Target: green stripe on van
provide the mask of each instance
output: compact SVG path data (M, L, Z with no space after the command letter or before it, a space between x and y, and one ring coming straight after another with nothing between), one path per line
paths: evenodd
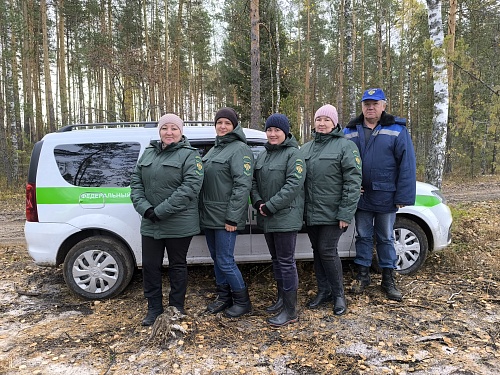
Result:
M38 188L36 189L37 203L40 204L93 204L97 203L116 204L131 204L130 193L130 187L126 187L122 188L118 187L56 187Z
M417 195L416 198L415 206L433 207L441 203L441 202L438 198L434 196L424 195Z
M107 204L127 204L131 203L130 194L130 187L126 187L122 188L118 187L49 187L45 188L37 188L37 204L89 204L105 202ZM415 206L433 207L441 203L437 197L425 195L417 195L416 198Z

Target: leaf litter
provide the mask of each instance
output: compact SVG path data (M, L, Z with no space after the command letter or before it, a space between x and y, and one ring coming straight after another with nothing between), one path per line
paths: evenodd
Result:
M348 313L340 318L333 316L331 305L314 311L306 309L304 304L316 293L312 262L298 262L300 323L276 329L266 324L265 306L272 302L276 292L269 264L246 264L241 267L247 281L254 309L253 314L239 319L227 319L220 314L212 315L204 313L205 306L214 296L213 274L211 266L190 266L186 316L177 316L153 335L153 328L140 325L147 306L142 294L142 275L137 271L131 284L121 296L112 300L85 301L70 294L64 282L61 270L37 267L28 256L22 233L24 214L21 199L0 202L0 217L5 224L0 230L0 323L0 374L220 374L312 374L461 374L497 374L500 363L500 246L497 242L500 232L500 193L494 193L498 182L490 189L482 186L467 185L443 187L454 213L453 244L444 251L430 255L422 271L412 276L397 275L397 283L405 295L402 303L388 301L380 290L380 275L372 274L372 283L365 294L358 296L347 294ZM344 282L347 289L353 279L350 262L344 262ZM163 293L168 293L168 284L165 277Z

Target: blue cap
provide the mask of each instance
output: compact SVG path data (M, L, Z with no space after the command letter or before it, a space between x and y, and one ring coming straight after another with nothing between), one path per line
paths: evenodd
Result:
M382 100L386 100L385 94L384 93L382 89L378 88L371 88L367 90L366 90L363 95L361 101L369 100L373 100L377 101Z

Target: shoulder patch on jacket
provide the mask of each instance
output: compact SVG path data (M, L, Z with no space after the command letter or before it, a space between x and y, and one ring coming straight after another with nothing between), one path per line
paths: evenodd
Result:
M360 170L361 170L361 159L358 150L354 150L351 152L353 152L356 164L356 168Z
M303 160L301 159L296 159L295 164L295 171L294 173L297 178L302 178L303 168L304 170L303 164Z
M252 162L252 161L251 157L245 155L244 157L243 155L243 162L244 174L247 176L251 176Z
M203 163L201 158L198 154L197 156L195 156L196 169L196 173L199 175L203 175Z

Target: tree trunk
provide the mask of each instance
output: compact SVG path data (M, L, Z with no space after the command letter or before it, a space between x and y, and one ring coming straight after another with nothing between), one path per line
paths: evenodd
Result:
M34 136L35 132L33 118L34 120L33 84L32 80L33 70L33 18L28 1L22 1L22 11L24 22L21 57L22 61L22 78L24 98L23 125L25 139L29 142L33 143L36 140Z
M260 21L259 10L259 0L250 0L250 12L251 30L250 32L251 46L251 113L250 128L255 129L261 129L260 123L261 121L260 85L260 40L259 25Z
M106 74L106 89L107 93L106 98L107 99L106 114L107 121L115 122L117 118L116 113L116 105L115 101L116 95L113 82L113 72L111 67L107 67ZM112 12L112 0L107 0L107 24L106 29L107 37L111 46L113 43L113 35Z
M343 15L339 20L339 32L338 55L338 62L337 66L338 72L338 86L335 105L337 108L338 113L338 117L340 121L343 117L343 108L344 106L343 101L345 85L344 80L345 79L344 72L346 49L348 54L348 50L346 38L346 22L347 12L346 7L349 0L341 0L340 5L340 10L339 14Z
M306 64L304 70L305 75L304 82L304 113L303 124L302 139L302 143L304 143L309 139L310 135L311 128L310 107L310 58L311 60L310 51L311 26L310 23L310 4L309 0L306 0L306 7L307 25L305 47L305 56Z
M446 62L443 49L444 35L442 26L441 5L440 0L427 0L428 12L428 20L429 30L432 46L433 79L434 85L434 105L432 125L433 125L431 142L427 164L425 170L426 182L430 183L441 189L446 150L448 107L448 88Z
M13 110L13 114L8 113L8 116L12 116L13 123L16 142L15 146L15 150L24 150L23 143L21 125L21 109L20 96L19 81L17 78L19 75L18 70L18 63L16 55L17 49L17 40L15 32L11 32L11 42L10 40L12 54L11 58L12 78L13 76L12 84L13 92L12 90ZM14 153L17 154L13 156L15 161L15 169L13 170L15 173L14 178L17 182L18 176L18 164L19 162L17 152ZM14 7L14 3L10 6Z
M347 75L347 87L348 113L349 117L347 120L356 116L356 97L355 82L356 82L354 74L354 65L356 61L356 50L355 46L356 36L356 13L354 4L354 0L346 0L346 18L347 22L346 33L347 63L346 69Z
M450 6L448 20L448 31L447 35L448 39L447 51L448 61L447 70L448 68L448 87L450 102L450 114L448 120L448 128L450 131L453 127L453 77L454 67L453 63L455 59L454 53L456 34L456 22L457 0L449 0ZM445 172L450 173L453 167L451 155L452 155L451 149L452 145L452 141L451 132L448 132L447 149L445 163Z
M35 102L35 129L36 127L35 136L35 140L38 141L44 136L45 132L44 124L43 120L42 99L42 94L40 78L41 74L41 67L39 63L40 59L39 52L38 53L39 46L37 42L34 42L34 49L32 77L33 79L33 87Z
M45 90L46 112L49 132L56 132L56 125L54 105L52 91L52 87L50 67L49 50L48 36L47 23L47 11L46 0L41 0L40 3L41 23L43 47L44 76Z
M383 59L382 36L382 27L381 23L382 21L381 17L375 17L376 26L375 24L376 33L376 37L377 59L377 83L379 87L383 87ZM376 1L376 6L380 14L382 8L380 0Z
M59 81L58 81L61 117L62 125L67 125L69 122L68 99L67 92L66 62L65 39L65 26L64 15L62 11L64 7L64 0L58 0L58 33L57 37L58 49L58 63Z
M168 21L169 13L168 2L165 2L164 21L164 25L165 29L164 34L164 43L165 47L164 56L164 74L163 78L162 93L160 101L160 107L165 113L168 112L171 105L170 89L171 89L169 82L170 82L170 54Z
M3 45L8 47L2 51L4 70L4 77L1 78L5 80L5 114L8 127L10 127L10 134L6 134L10 139L10 148L6 148L7 151L3 162L7 168L7 180L8 186L12 186L13 182L17 180L18 176L18 167L19 163L18 156L18 140L16 122L14 91L14 82L17 78L14 74L14 70L13 63L16 57L15 44L15 38L14 33L9 26L5 28L5 39ZM7 127L5 132L8 133Z
M361 92L364 92L366 86L365 69L365 30L366 29L362 28L361 33L361 47L360 45L361 54L360 58L361 64L361 80L360 84L361 88ZM364 9L364 0L360 1L359 9L361 9L361 12L360 19L364 19L365 18Z
M143 21L145 41L145 50L146 60L145 64L146 68L146 75L148 84L147 91L147 96L148 97L144 98L146 111L144 118L141 118L142 121L146 118L150 118L154 119L158 118L157 108L155 100L155 80L154 57L152 56L154 53L149 38L149 28L148 15L149 13L146 7L146 1L142 2L143 10ZM154 20L154 14L152 18Z
M399 84L398 82L399 90L399 103L398 112L400 116L408 117L404 113L404 101L405 91L404 87L405 69L406 69L405 64L406 60L405 59L405 50L403 41L405 37L406 2L407 1L403 0L401 5L402 9L401 16L402 17L401 22L400 33L401 41L399 51L400 51L399 72ZM396 106L394 104L393 108Z
M280 40L279 17L277 17L276 22L275 32L276 46L276 106L275 111L278 112L280 111L281 91L281 79L280 75L281 69L281 59ZM279 14L277 4L275 0L275 7L277 15Z
M180 0L178 6L176 38L175 39L175 45L173 61L175 61L174 82L175 87L174 92L174 96L173 111L181 115L182 109L182 94L181 69L181 42L182 36L181 32L182 28L182 20L183 8L184 0Z

